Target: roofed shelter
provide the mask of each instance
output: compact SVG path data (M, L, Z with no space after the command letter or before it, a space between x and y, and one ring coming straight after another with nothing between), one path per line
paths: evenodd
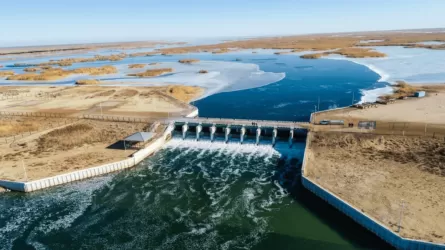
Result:
M127 142L130 142L130 147L134 145L141 144L143 144L152 139L155 135L155 133L149 132L137 132L133 134L124 139L123 138L125 150L127 147Z

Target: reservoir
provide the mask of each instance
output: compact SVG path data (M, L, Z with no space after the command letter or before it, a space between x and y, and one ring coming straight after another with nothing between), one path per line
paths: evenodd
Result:
M304 140L296 141L290 150L286 141L279 141L274 149L266 142L256 146L249 140L244 144L216 141L212 143L204 138L197 143L191 135L184 140L177 135L160 151L131 170L104 176L32 193L8 193L0 195L0 240L2 249L228 249L386 249L391 247L302 187L299 181L299 169L304 151ZM234 61L239 57L245 62L258 64L261 70L268 72L284 72L287 77L277 82L256 88L217 93L194 102L203 117L213 117L268 120L307 121L314 109L325 109L348 105L355 99L359 100L362 89L370 89L385 85L378 82L379 76L365 67L350 62L324 59L314 60L303 60L294 55L229 54L217 55L203 55L162 57L173 62L185 57L196 57L202 60ZM158 57L146 60L160 60Z

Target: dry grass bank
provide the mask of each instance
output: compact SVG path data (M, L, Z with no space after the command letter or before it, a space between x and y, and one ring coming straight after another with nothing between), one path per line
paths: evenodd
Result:
M108 163L125 159L135 151L131 149L124 150L118 147L112 148L108 147L125 137L137 131L146 131L150 125L146 123L122 122L110 122L86 120L82 121L68 125L63 126L27 136L11 144L0 144L2 167L0 170L0 179L17 180L24 180L23 168L19 167L22 161L26 167L28 178L32 180L42 178Z
M31 81L59 80L65 78L70 75L77 74L85 74L94 76L97 75L112 74L118 72L115 66L104 66L102 67L91 67L79 68L72 70L65 70L61 68L50 68L39 73L40 74L34 73L27 73L8 76L7 80Z
M145 77L152 77L161 75L161 74L173 72L173 68L162 68L158 69L149 69L144 72L138 73L128 74L128 76Z
M1 120L0 123L0 137L6 137L16 135L27 132L31 132L36 130L39 128L38 124L37 124L33 122L24 122L10 121Z
M400 234L404 237L441 243L445 243L445 192L445 145L442 138L395 136L381 136L362 134L328 133L317 132L314 136L306 153L308 157L305 171L305 175L317 183L358 208L366 214L376 219L393 230L397 230L400 217L402 199L405 204L404 208Z
M96 85L100 84L100 80L94 79L84 79L80 80L77 80L75 84L78 85Z
M336 54L344 56L350 58L359 58L380 57L386 57L386 54L367 48L363 48L352 47L348 48L344 48L333 51L319 53L315 53L307 54L300 56L301 58L306 59L316 59L333 54Z
M40 70L40 68L30 67L31 68L26 68L22 71L29 72L35 72L39 70Z
M15 62L14 67L39 67L58 66L62 67L71 66L75 63L83 63L101 61L119 61L127 57L127 54L123 53L119 53L121 54L114 54L105 56L101 55L95 55L94 57L82 58L65 58L58 60L51 60L47 62L38 63L36 64L20 63L16 63Z
M220 49L212 51L212 54L220 54L227 53L235 50L231 50L226 48L221 48L223 49Z
M0 137L8 137L20 135L24 133L26 134L31 132L32 133L55 126L60 123L61 120L56 118L42 117L34 117L32 118L16 116L17 117L8 117L0 117Z
M397 81L397 82L394 86L393 84L394 89L394 93L378 97L383 100L396 99L400 99L406 97L410 97L414 96L415 92L421 91L425 91L428 93L434 93L443 92L445 89L445 85L441 84L431 85L411 85L403 81Z
M367 48L358 48L352 47L350 48L344 48L331 52L328 53L331 54L337 54L342 55L346 57L353 58L358 58L377 57L386 57L386 54Z
M324 55L321 53L313 53L311 54L305 54L300 56L300 58L307 59L317 59L322 57Z
M350 48L361 46L387 46L400 45L414 48L419 47L430 49L439 49L445 45L435 46L437 45L413 45L417 42L428 41L445 41L445 33L423 33L406 31L405 33L397 32L367 32L347 33L329 34L307 35L277 37L259 38L247 40L234 41L230 41L223 43L207 45L159 49L159 53L172 54L188 52L197 52L210 51L227 50L231 48L246 49L290 49L294 52L303 51L320 51L340 49L347 49L341 52L350 57L382 57L383 55L369 51L357 51L357 49L351 52ZM383 40L383 42L371 43L360 43L364 40Z
M174 86L169 86L165 88L165 93L166 93L179 100L187 103L189 102L197 97L202 95L204 91L202 88L193 86L188 86L172 85Z
M129 57L138 57L153 56L157 54L159 54L159 52L136 52L138 53L133 53L129 54Z
M9 76L11 76L15 74L14 71L0 71L0 77Z
M177 62L185 64L190 64L195 63L201 61L198 59L182 59Z
M132 69L135 68L143 68L147 65L145 64L132 64L128 65L128 68Z

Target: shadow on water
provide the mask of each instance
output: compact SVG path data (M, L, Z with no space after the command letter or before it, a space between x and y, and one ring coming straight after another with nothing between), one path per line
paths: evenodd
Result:
M295 158L288 159L285 157L281 157L276 164L277 172L271 181L278 181L294 200L305 209L309 211L327 226L338 233L344 239L352 243L351 249L394 249L394 248L365 228L358 224L350 218L330 205L326 202L305 188L301 182L301 172L302 162ZM262 245L262 249L268 249L268 246L273 247L275 242L280 241L280 245L287 246L283 249L294 249L297 244L299 249L314 249L314 247L328 249L344 249L349 248L342 245L336 247L330 242L323 247L323 242L304 238L292 237L275 233L268 234Z

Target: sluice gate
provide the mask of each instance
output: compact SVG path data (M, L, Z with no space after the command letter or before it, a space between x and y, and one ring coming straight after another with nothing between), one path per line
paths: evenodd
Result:
M307 129L299 126L299 123L288 123L268 121L259 122L255 122L247 120L224 120L218 119L196 118L194 119L187 119L175 121L175 128L174 132L177 136L181 136L182 139L209 140L212 142L216 140L225 142L226 143L238 143L242 144L247 142L257 144L255 145L269 143L273 146L279 141L287 141L292 148L293 143L299 141L304 141L307 133Z

